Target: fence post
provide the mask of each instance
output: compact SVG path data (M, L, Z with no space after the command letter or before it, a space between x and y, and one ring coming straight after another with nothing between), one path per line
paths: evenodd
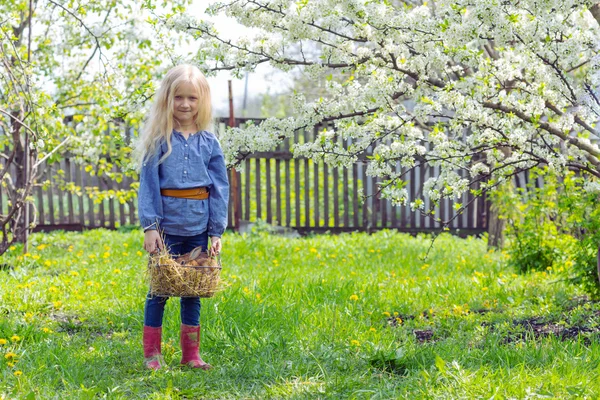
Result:
M239 189L238 175L235 167L231 167L231 190L230 192L233 198L233 226L235 231L239 231L241 215L241 208L239 192L240 188ZM232 88L232 82L231 80L228 81L229 101L229 122L228 126L234 128L235 124Z

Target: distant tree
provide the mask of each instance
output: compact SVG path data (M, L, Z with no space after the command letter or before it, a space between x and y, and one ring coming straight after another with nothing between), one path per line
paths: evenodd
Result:
M67 150L82 163L88 163L93 173L119 181L123 178L123 172L111 172L114 163L118 165L126 172L130 149L125 127L137 128L146 99L152 95L155 76L173 63L171 51L179 39L167 33L157 37L145 21L140 4L134 1L93 0L88 2L41 0L0 0L0 155L3 159L0 175L2 190L9 195L8 212L0 214L0 256L14 241L26 241L27 235L36 222L35 211L29 216L33 184L40 184L40 162L57 162ZM116 196L122 201L135 195L134 189L110 194L100 192L95 188L82 188L71 185L62 188L81 195L86 194L100 199L107 195ZM183 12L184 0L163 5L162 13ZM158 12L152 2L146 1L146 14Z

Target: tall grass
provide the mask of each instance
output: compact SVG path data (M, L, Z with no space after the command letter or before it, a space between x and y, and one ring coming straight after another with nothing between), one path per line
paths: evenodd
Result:
M424 262L431 238L384 231L372 235L350 234L293 239L258 233L244 236L230 234L224 235L223 277L231 286L213 298L202 301L203 358L216 367L209 372L179 368L179 305L175 298L168 302L164 323L163 352L169 368L153 373L143 369L141 342L144 298L147 290L143 275L146 262L140 233L96 230L83 233L34 234L31 253L23 257L18 246L9 252L0 261L0 398L194 398L227 399L250 398L476 398L597 397L600 393L600 355L596 328L600 306L584 300L576 287L565 285L552 270L524 275L513 274L501 252L487 252L485 240L441 236ZM520 321L534 317L552 327L577 328L583 333L565 339L553 334L537 334Z

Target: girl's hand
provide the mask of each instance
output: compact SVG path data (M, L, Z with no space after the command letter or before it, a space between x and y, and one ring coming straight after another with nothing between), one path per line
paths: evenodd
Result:
M153 253L160 249L161 250L163 249L164 245L161 237L157 230L149 230L145 232L144 243L144 249L150 253Z
M211 240L210 255L214 257L218 255L221 251L222 247L221 238L219 237L212 237L210 238Z

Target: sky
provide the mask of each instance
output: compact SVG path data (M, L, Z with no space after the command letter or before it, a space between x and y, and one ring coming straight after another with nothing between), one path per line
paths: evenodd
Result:
M228 100L228 80L232 80L232 88L234 99L234 112L237 118L242 115L242 108L245 85L245 79L238 79L234 77L227 71L220 71L216 77L209 77L208 80L211 87L212 100L215 117L228 116L229 109ZM283 72L277 71L265 64L258 66L255 72L248 74L248 97L255 97L268 92L272 94L279 93L284 90L289 86L289 80ZM242 36L252 35L252 30L237 23L235 20L224 15L220 15L216 17L209 17L203 12L209 4L216 2L216 0L196 0L192 6L187 9L189 13L203 19L209 19L214 22L217 29L223 37L234 40Z

